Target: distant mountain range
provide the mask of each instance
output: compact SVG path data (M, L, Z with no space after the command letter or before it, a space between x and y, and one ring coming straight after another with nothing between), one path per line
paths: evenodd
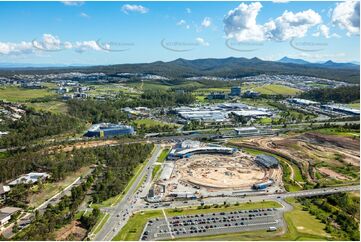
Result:
M323 63L310 63L304 60L298 59L293 59L285 57L278 61L265 61L255 57L250 59L239 57L218 58L212 58L188 60L180 58L169 62L158 61L150 63L124 64L97 66L58 67L20 68L4 68L0 69L0 75L7 74L12 75L14 71L24 73L34 74L35 73L56 73L74 71L87 73L94 72L102 72L107 74L128 73L139 73L159 75L174 79L180 79L197 76L211 76L231 78L238 78L248 76L263 74L287 74L313 76L356 83L360 83L359 66L352 63L337 63L330 61Z
M277 61L283 63L288 63L304 65L312 66L316 67L335 68L355 69L359 69L359 63L355 62L338 63L331 60L329 60L325 62L320 62L314 63L306 61L302 59L297 59L289 58L286 56L281 59Z
M64 64L42 64L24 63L1 63L0 61L0 68L6 69L15 68L55 68L74 67L80 67L89 66L91 65L81 64L68 64L70 65Z

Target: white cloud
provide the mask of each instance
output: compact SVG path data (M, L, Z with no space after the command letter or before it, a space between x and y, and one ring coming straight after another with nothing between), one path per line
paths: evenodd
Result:
M259 12L262 7L262 4L258 2L248 4L242 3L236 8L228 12L223 21L225 25L224 30L228 38L233 38L240 42L243 41L252 40L257 41L261 41L265 39L264 33L263 26L257 25L256 20L257 16Z
M288 0L272 0L272 2L277 3L287 3L290 1Z
M84 1L61 1L64 5L69 6L79 6L84 4Z
M176 23L176 25L181 26L186 24L186 21L183 19L182 19Z
M281 16L265 24L265 31L268 38L275 40L281 41L288 40L292 38L299 38L304 37L310 28L319 24L322 22L321 16L316 12L310 9L305 11L296 13L291 12L286 10Z
M62 48L62 44L59 38L50 34L43 34L43 37L41 41L34 40L33 42L33 46L38 49L43 50L58 50Z
M83 12L79 14L81 15L79 16L86 18L87 18L91 17L87 14Z
M346 1L341 3L337 3L337 4L332 13L332 22L337 25L342 29L346 29L347 33L347 35L359 35L360 29L360 2L358 1Z
M206 28L210 27L212 23L211 18L207 17L205 17L202 22L201 25L202 27Z
M190 25L188 24L187 23L184 19L182 19L175 24L179 26L183 26L187 29L190 29Z
M130 12L134 12L144 14L150 11L149 10L149 9L141 5L136 5L126 4L121 7L123 8L121 8L124 13L128 14Z
M258 2L248 4L242 3L236 8L228 12L223 21L225 25L224 29L227 37L229 38L233 38L240 42L243 41L256 41L273 40L282 41L297 37L304 37L310 28L319 24L322 22L321 16L316 12L310 9L302 12L294 13L286 10L283 14L275 19L265 23L266 24L257 24L257 17L262 7L262 4Z
M207 42L202 38L201 37L197 37L196 40L197 43L204 46L209 46L209 43Z
M85 52L86 51L91 50L100 51L105 49L106 48L101 48L97 43L96 41L92 40L90 41L77 41L73 46L73 48L76 52L81 53ZM110 49L107 46L105 47L108 49Z
M19 43L1 42L0 43L0 54L3 55L13 55L30 54L34 52L34 50L31 42L25 42L23 41Z
M322 36L326 38L329 38L334 35L330 35L330 28L327 26L323 24L322 23L319 27L319 31L313 34L313 36L318 37L318 36Z
M20 55L37 53L49 51L58 51L70 49L80 53L90 50L97 51L103 51L111 48L107 45L103 46L99 46L95 40L83 41L77 41L73 43L69 41L62 41L56 36L49 34L43 34L42 38L38 40L34 40L29 42L25 41L18 43L4 42L0 42L0 55Z
M190 8L186 8L186 11L189 15L191 13L191 9Z

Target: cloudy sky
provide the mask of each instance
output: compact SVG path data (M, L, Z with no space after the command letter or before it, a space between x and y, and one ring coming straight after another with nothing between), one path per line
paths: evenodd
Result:
M304 59L315 62L329 60L341 62L359 60L360 7L359 1L337 2L333 1L297 2L287 2L280 0L273 2L269 1L221 2L46 2L0 2L0 63L69 64L108 64L149 62L161 60L167 61L179 58L193 59L200 58L221 58L230 56L251 58L256 57L266 60L277 60L285 56Z

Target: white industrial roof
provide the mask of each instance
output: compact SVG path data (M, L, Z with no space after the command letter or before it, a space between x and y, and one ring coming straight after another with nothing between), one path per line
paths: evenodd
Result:
M170 179L172 173L174 168L174 163L172 162L168 162L164 163L163 169L161 173L160 178L162 180L166 180Z
M194 152L199 151L219 151L232 152L233 150L232 148L222 147L212 147L209 146L205 147L193 148L182 150L176 153L178 155L185 155L185 154Z
M238 128L235 128L236 131L254 131L259 130L255 127L242 127Z
M269 113L264 111L258 110L242 110L240 111L233 111L232 113L238 116L268 116L272 114Z

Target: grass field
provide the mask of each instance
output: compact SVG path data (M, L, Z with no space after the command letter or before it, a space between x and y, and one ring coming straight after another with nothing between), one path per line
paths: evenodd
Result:
M135 214L130 218L128 222L122 229L113 239L113 241L125 240L130 241L135 241L139 239L144 228L148 220L156 217L163 218L163 214L161 210L155 210L151 211L141 212ZM223 207L204 209L199 209L195 207L183 209L181 211L172 209L165 210L167 216L176 216L182 214L182 215L202 213L206 213L226 211L231 211L243 209L266 208L275 207L277 208L282 206L279 203L271 201L264 201L266 202L252 203L246 203L238 205L232 205L228 207Z
M351 103L346 106L349 106L350 108L359 109L360 109L360 101L356 101L356 102Z
M159 163L165 162L163 161L165 160L167 156L170 151L170 149L168 148L164 149L163 149L157 160L158 164Z
M325 231L325 225L315 217L308 212L302 210L302 205L297 202L294 198L288 198L287 201L295 208L291 211L285 213L285 219L288 225L289 233L288 238L291 240L304 240L304 238L326 239L328 235Z
M47 200L68 186L72 183L80 176L86 174L90 171L90 167L83 167L77 171L69 174L62 180L58 182L48 183L44 183L42 188L40 192L37 192L29 196L29 207L33 207L35 208L37 207ZM38 190L37 185L33 187L33 191L34 191Z
M142 124L146 126L147 127L158 126L156 125L162 126L166 126L168 125L173 126L177 126L176 124L172 124L163 122L157 120L149 119L139 119L134 121L134 123L137 125L142 125Z
M30 100L33 99L51 96L56 96L55 92L51 92L47 89L24 89L24 88L9 86L11 87L4 87L0 88L0 100L5 100L13 102L25 102Z
M360 133L356 131L351 131L343 129L337 128L322 128L314 131L316 132L327 135L334 135L348 137L360 137Z
M161 167L161 165L155 165L152 171L152 178L153 180L156 174L157 174Z
M301 92L299 89L294 88L282 85L274 84L268 84L270 85L265 85L254 88L254 91L260 92L261 94L272 95L288 95L292 96L296 95Z
M47 102L31 103L29 102L25 105L33 108L37 111L43 111L57 113L57 114L62 113L62 114L67 113L67 106L65 102L57 101L51 101Z

